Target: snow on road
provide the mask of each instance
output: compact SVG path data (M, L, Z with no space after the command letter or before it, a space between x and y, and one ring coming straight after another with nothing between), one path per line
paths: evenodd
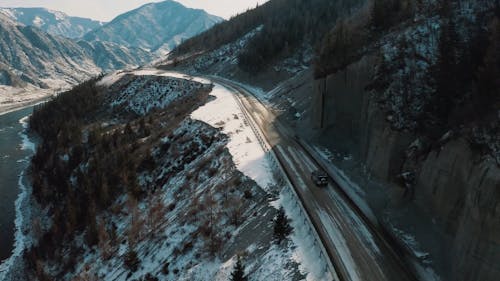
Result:
M205 122L214 127L221 128L223 132L229 136L230 140L227 146L238 169L246 175L256 181L262 188L266 189L274 182L272 172L272 168L267 154L262 148L250 126L248 125L246 120L231 92L228 89L216 83L211 93L214 99L198 109L191 114L192 118Z
M350 276L351 280L356 281L361 281L356 264L353 258L346 241L342 234L342 231L337 223L334 218L329 215L325 210L321 210L319 214L322 224L329 235L330 239L332 239L336 250L339 256L341 257L343 265Z
M297 199L290 193L282 192L277 203L283 206L287 214L287 216L293 218L291 224L294 230L291 236L293 242L298 246L294 254L295 261L300 264L299 269L305 274L307 274L306 279L308 281L324 281L337 280L338 276L332 276L332 274L326 270L327 265L321 257L320 259L321 251L318 243L322 243L315 239L311 227L301 221L304 214L300 212L300 207L295 203Z
M368 204L366 200L366 194L362 188L343 171L336 166L333 162L329 160L329 156L332 153L327 150L316 147L313 147L314 151L320 156L328 163L328 173L332 176L334 180L348 195L351 200L354 201L357 206L369 220L373 223L377 224L378 220L375 215L373 211Z
M344 200L339 200L340 196L334 189L329 189L328 195L330 203L331 201L337 209L337 213L345 214L344 215L345 218L349 218L348 223L357 230L355 233L365 245L371 248L371 252L375 254L380 254L381 252L371 232L366 225L361 219L347 204Z

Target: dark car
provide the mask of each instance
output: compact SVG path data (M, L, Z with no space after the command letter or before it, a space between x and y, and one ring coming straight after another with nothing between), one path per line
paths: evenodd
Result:
M328 184L328 176L324 171L320 170L315 170L317 171L312 172L311 176L311 180L313 181L316 186L320 187L327 186Z

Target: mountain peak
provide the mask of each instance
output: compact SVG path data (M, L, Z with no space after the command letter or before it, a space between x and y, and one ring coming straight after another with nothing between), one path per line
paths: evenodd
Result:
M153 51L163 52L166 50L170 50L176 46L182 41L204 31L224 19L209 14L203 10L188 8L177 2L169 0L166 1L146 4L136 9L120 15L107 24L87 34L84 38L88 41L107 41L130 47L137 47Z

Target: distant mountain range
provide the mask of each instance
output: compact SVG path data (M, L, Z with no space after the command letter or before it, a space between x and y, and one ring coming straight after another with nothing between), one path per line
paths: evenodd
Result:
M25 83L48 89L58 80L57 84L76 84L89 77L104 71L130 66L144 64L153 58L149 53L137 48L126 48L113 43L76 41L68 38L49 34L35 27L23 25L0 13L0 61L1 84L12 86L21 86Z
M12 86L20 86L24 83L32 84L39 87L47 88L51 85L46 84L47 79L59 79L73 84L101 71L94 62L76 42L67 38L50 35L35 27L21 25L3 14L0 14L0 54L0 70L3 78L1 83Z
M119 16L108 24L89 19L71 17L63 13L42 8L0 8L0 85L19 87L29 84L44 88L52 88L56 84L76 84L89 77L103 72L146 64L165 52L171 50L183 40L204 31L222 20L201 10L187 8L173 1L168 0L164 2L148 4Z
M14 20L27 26L33 26L53 35L58 35L70 38L80 38L92 30L102 26L105 23L91 19L69 16L62 12L50 10L43 8L1 8L0 12Z

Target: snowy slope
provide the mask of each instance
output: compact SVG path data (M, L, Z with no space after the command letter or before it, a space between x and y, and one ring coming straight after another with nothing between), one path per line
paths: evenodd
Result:
M109 207L97 213L99 243L90 248L84 238L88 230L78 231L73 238L58 242L53 251L65 253L60 257L39 259L37 269L23 268L22 262L5 266L4 276L17 276L21 279L36 280L36 275L42 272L48 276L57 276L56 280L177 280L202 281L209 280L228 281L238 254L242 257L249 280L256 281L306 280L307 268L299 268L295 242L288 240L279 245L272 242L273 220L276 210L270 200L271 194L258 185L271 184L275 181L268 170L267 157L254 157L263 153L232 97L216 90L211 98L203 88L211 89L212 85L200 83L198 78L189 80L158 75L146 75L147 71L110 74L97 85L106 88L102 109L104 113L97 122L101 129L91 124L84 130L110 134L125 134L125 122L135 133L122 148L126 150L129 144L136 148L130 151L132 158L144 157L147 152L156 164L138 171L138 185L148 194L137 199L125 192L117 196ZM204 119L214 110L220 112L217 118L236 120L226 131L230 136L206 123L191 119L188 113L207 100L209 104L192 114ZM137 254L137 269L132 269L124 262L130 250ZM154 100L164 101L160 110L150 110L145 105ZM84 160L72 173L87 169L90 159ZM246 147L249 153L234 154L232 147ZM120 108L139 111L139 115L121 114ZM72 271L64 267L69 258L75 260ZM69 180L76 191L82 188L75 178ZM260 173L247 173L252 165L260 169ZM148 128L146 135L139 133L142 125ZM60 153L56 157L64 160L64 152Z
M127 111L132 111L139 115L144 115L155 109L160 109L168 107L173 102L183 97L185 97L193 93L197 90L203 88L209 89L209 87L197 82L180 79L165 77L158 77L152 80L151 76L138 76L130 83L116 96L111 104L112 107L117 107L124 106Z

